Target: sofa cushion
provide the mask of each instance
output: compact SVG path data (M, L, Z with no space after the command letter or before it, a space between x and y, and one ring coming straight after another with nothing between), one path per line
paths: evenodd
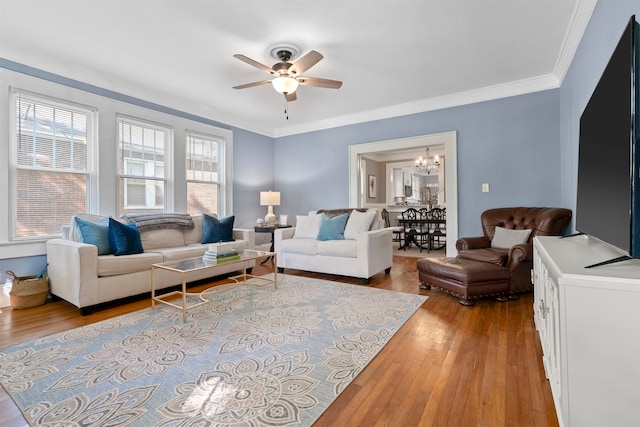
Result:
M134 224L123 224L116 220L109 218L109 241L113 254L117 256L142 253L144 251L137 226Z
M306 216L300 215L296 215L296 227L293 239L317 239L318 234L320 230L322 215L310 215Z
M344 214L334 217L330 217L324 214L321 215L321 220L320 229L316 240L326 241L327 240L344 240L344 232L346 224L348 218L348 214Z
M280 250L285 253L293 253L307 255L316 255L318 251L317 248L319 242L314 238L294 238L290 239L285 239L280 242Z
M198 243L182 247L162 248L157 249L154 251L161 253L166 261L178 260L203 256L209 247L209 244L203 244ZM248 248L248 242L245 240L236 240L229 243L234 250L241 251Z
M107 255L99 256L97 260L97 272L99 277L108 276L115 276L123 274L133 273L143 271L149 271L150 275L151 265L156 263L160 263L164 261L162 254L154 252L147 252L133 255L120 255L122 256Z
M109 241L109 222L107 217L98 222L93 222L74 216L75 224L77 228L78 240L83 243L95 245L98 249L98 255L102 255L111 254L112 252Z
M191 229L183 230L184 236L184 241L185 245L200 244L202 240L204 234L203 219L203 215L193 216L194 227ZM209 215L211 216L218 217L214 213Z
M501 227L496 226L494 236L491 243L491 248L499 248L508 249L517 244L523 244L527 242L532 231L531 229L518 230L508 229Z
M344 235L345 239L356 239L358 234L369 230L371 226L373 220L377 213L377 210L370 210L366 212L360 212L354 209L349 217L345 229Z
M458 252L458 257L478 261L491 263L503 266L505 265L508 259L508 249L494 248L480 248L482 249L462 250Z
M185 240L183 231L179 229L147 229L149 230L140 231L141 240L144 250L147 251L160 248L175 247L185 247Z
M219 219L215 216L212 216L207 214L203 214L203 225L204 231L201 243L213 243L234 241L233 232L233 228L235 216L231 216Z
M205 252L208 248L208 244L196 244L188 246L160 248L153 250L163 255L164 261L170 261L191 258L199 257L203 256Z
M350 258L357 258L357 240L329 240L327 241L318 241L317 246L317 255L330 256Z

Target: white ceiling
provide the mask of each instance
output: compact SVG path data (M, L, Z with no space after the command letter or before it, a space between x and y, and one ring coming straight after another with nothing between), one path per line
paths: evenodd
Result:
M597 0L171 0L0 0L0 57L97 86L235 126L275 137L559 87ZM271 76L232 57L238 52L269 66L278 62L269 56L269 47L282 41L299 45L303 55L313 48L326 57L303 75L344 81L340 90L300 87L297 101L289 104L289 121L284 118L285 99L268 85L241 90L231 89L236 85L267 79Z

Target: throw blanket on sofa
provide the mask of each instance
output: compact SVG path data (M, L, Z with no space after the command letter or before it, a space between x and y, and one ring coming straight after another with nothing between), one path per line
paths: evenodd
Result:
M356 210L360 212L366 212L368 208L342 208L340 209L321 209L317 211L317 214L321 214L323 213L329 217L335 217L346 213L350 215L353 210Z
M183 229L190 229L194 228L194 221L190 214L168 213L139 213L137 214L128 214L121 216L121 219L129 223L135 223L139 230L166 229L174 228Z

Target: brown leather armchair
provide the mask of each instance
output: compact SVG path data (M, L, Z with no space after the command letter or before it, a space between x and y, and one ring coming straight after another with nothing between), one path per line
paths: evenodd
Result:
M489 296L517 298L517 294L532 291L531 274L533 255L532 241L535 236L561 235L572 217L572 210L560 208L511 207L489 209L481 214L483 236L459 238L455 244L459 255L454 258L426 258L418 261L419 278L422 289L439 288L461 298L461 303L465 305L473 305L473 299ZM507 249L492 248L491 244L497 227L513 230L532 230L526 243L516 244Z

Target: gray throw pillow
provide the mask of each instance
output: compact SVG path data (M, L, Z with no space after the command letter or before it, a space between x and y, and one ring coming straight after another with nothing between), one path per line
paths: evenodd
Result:
M500 227L495 227L495 233L491 245L492 248L499 248L508 249L517 244L522 244L527 242L532 230L528 229L524 230L517 230L507 229Z

